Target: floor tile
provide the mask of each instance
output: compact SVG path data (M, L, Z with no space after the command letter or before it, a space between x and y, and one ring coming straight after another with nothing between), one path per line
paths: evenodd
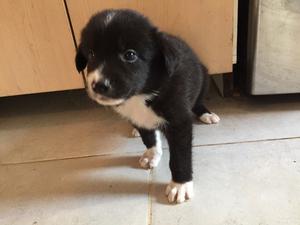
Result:
M60 160L48 162L23 164L0 166L0 225L9 225L40 224L47 225L60 224L69 225L81 225L85 224L94 225L104 224L133 225L140 225L147 224L148 209L148 188L149 172L138 168L138 158L131 154L126 156L119 155L100 157L90 157L78 159Z
M12 163L59 159L85 156L109 154L127 152L142 152L145 148L139 138L130 138L132 128L129 123L119 117L116 113L92 103L84 94L80 95L74 95L56 94L43 97L39 96L30 96L26 98L22 96L14 99L9 99L5 102L1 102L4 109L0 113L0 163ZM50 102L45 103L45 99Z
M194 145L199 145L214 144L238 142L287 138L292 137L300 137L300 129L299 125L300 117L300 95L284 96L271 96L247 97L241 97L227 98L223 99L213 92L210 93L210 98L207 102L208 108L219 115L221 119L220 123L216 125L209 125L199 124L194 126Z
M200 147L194 149L194 173L195 195L193 200L180 205L169 205L164 194L165 187L170 178L170 173L168 167L168 155L165 154L161 163L153 172L152 197L152 224L176 225L242 225L293 225L300 224L300 139L293 139L295 140L272 141L253 143L223 145L221 146Z

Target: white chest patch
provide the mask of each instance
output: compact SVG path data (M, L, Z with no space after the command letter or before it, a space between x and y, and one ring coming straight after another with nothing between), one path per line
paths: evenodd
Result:
M120 114L127 119L128 119L134 124L142 128L150 129L154 129L161 125L162 125L166 122L163 118L158 116L151 108L146 106L145 100L152 98L150 97L152 96L142 95L138 95L132 97L127 100L121 105L117 107L114 107L114 110L118 112Z

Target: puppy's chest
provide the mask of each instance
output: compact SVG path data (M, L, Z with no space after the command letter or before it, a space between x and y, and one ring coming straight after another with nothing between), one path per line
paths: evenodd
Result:
M161 117L156 114L152 109L152 108L147 106L145 101L150 97L146 95L138 95L132 97L125 102L121 105L117 107L114 107L115 112L116 111L124 117L129 120L135 125L142 128L150 129L154 129L160 126L165 123L165 120Z

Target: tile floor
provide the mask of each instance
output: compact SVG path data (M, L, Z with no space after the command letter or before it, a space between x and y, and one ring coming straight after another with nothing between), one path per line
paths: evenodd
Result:
M0 225L70 224L81 225L85 224L94 225L159 225L286 225L300 225L300 96L256 97L252 98L240 97L222 99L213 91L207 101L210 109L219 114L222 120L220 124L211 126L195 123L194 154L195 199L180 205L169 205L164 195L164 189L170 178L168 166L168 151L164 142L164 155L159 167L150 172L139 168L138 159L144 148L139 138L130 138L131 126L109 110L91 103L81 90L68 92L4 98L0 99Z

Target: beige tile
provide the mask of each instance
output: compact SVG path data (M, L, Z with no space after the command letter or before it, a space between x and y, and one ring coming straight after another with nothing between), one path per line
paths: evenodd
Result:
M300 139L277 141L204 147L194 149L194 170L195 196L193 200L180 205L169 205L166 201L164 194L165 187L170 178L168 166L168 157L166 153L159 167L153 171L152 201L152 217L153 225L161 224L168 225L172 225L176 224L181 225L207 224L214 225L270 225L291 225L300 224Z
M12 163L34 161L58 159L85 156L129 152L140 152L145 150L141 140L136 138L130 138L131 126L112 111L90 103L84 94L78 96L74 95L56 94L43 97L38 96L21 97L7 100L3 105L5 110L0 112L0 163ZM77 102L76 96L79 98ZM45 100L50 102L44 102Z
M208 100L207 104L210 110L218 114L222 121L216 125L209 125L199 124L194 126L194 145L200 145L226 143L273 139L293 137L300 137L300 95L290 96L262 96L250 98L242 97L228 98L222 99L213 92L209 95L212 97Z
M0 166L0 224L7 225L41 224L46 225L60 224L67 225L81 225L85 224L94 225L104 224L133 225L138 225L147 224L148 208L148 186L149 172L138 168L138 158L131 154L126 156L120 155L101 157L91 157L78 159L62 160L48 162Z

